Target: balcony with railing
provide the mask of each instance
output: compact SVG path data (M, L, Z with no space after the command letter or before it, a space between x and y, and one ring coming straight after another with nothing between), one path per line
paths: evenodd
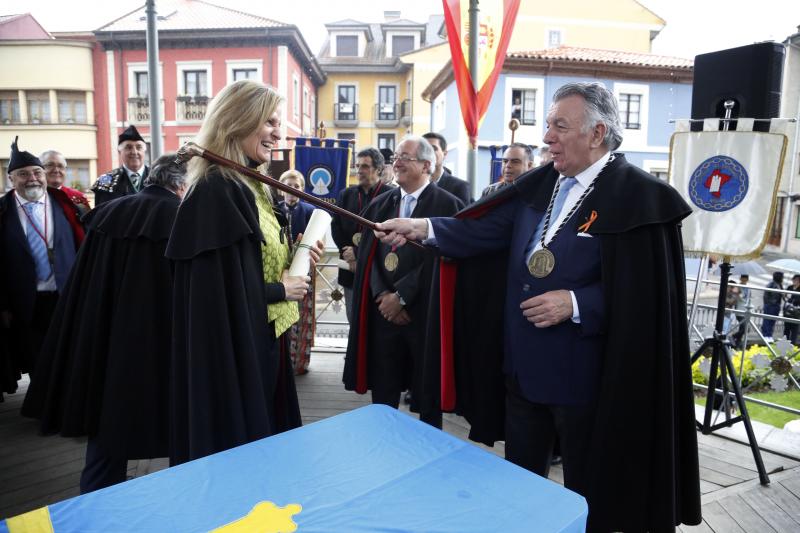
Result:
M334 126L339 127L354 127L358 126L358 104L350 103L334 103Z
M391 103L379 103L374 105L374 119L376 127L385 128L396 128L399 123L399 105Z
M133 123L147 123L150 119L150 110L149 99L146 97L135 96L128 99L128 120Z
M404 127L410 127L413 121L412 108L412 103L410 99L405 99L400 105L400 125Z
M209 97L205 96L178 96L176 99L177 109L176 113L177 121L182 122L199 122L204 119L207 109Z

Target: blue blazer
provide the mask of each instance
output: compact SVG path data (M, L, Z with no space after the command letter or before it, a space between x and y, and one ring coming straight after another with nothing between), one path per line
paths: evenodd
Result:
M431 218L437 243L443 255L455 258L468 257L509 248L509 256L504 313L504 372L517 378L523 394L529 401L555 405L574 405L590 403L596 397L602 361L604 318L604 304L600 281L600 243L598 237L581 237L577 235L578 217L574 216L548 246L555 256L555 269L548 277L537 279L529 273L525 259L525 250L544 213L527 204L518 197L490 211L480 219ZM519 306L525 300L548 291L561 289L573 290L581 316L579 325L569 320L548 328L537 328L524 317Z
M34 260L17 212L15 193L9 192L0 199L0 252L3 263L3 278L0 282L0 305L13 314L16 319L28 324L32 319L37 287ZM75 240L72 229L57 200L48 192L53 214L53 235L55 259L54 270L56 285L59 292L64 288L76 256Z

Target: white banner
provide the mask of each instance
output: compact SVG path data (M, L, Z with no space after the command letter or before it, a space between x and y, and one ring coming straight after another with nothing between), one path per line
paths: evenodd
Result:
M750 258L758 255L766 244L776 204L776 198L787 146L787 138L784 134L736 130L730 131L675 132L671 138L669 180L693 209L693 213L682 222L685 251L713 254L738 258Z

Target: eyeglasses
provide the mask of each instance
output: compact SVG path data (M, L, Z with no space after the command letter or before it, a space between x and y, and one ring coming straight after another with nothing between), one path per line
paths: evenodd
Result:
M40 179L45 176L44 170L37 170L32 172L28 171L17 171L13 173L13 176L24 179L30 179L31 177L35 177Z
M402 161L405 162L415 161L419 161L421 159L414 157L412 157L406 154L399 154L395 153L392 158L392 162Z
M48 163L44 165L44 168L49 170L51 169L55 169L64 170L68 167L66 165L55 163Z

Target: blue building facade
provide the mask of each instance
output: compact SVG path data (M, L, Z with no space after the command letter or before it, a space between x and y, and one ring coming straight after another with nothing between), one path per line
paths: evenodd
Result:
M523 54L510 54L500 76L487 112L479 128L478 170L474 193L477 197L490 182L490 146L501 146L511 143L511 132L508 127L511 118L517 118L521 124L515 135L515 141L541 147L546 130L546 115L556 89L569 82L601 82L617 96L625 131L623 143L619 150L634 164L660 177L666 177L668 169L669 143L673 130L672 120L689 117L691 109L692 60L647 55L563 47L559 49ZM428 88L432 109L431 129L448 138L448 153L445 164L456 175L466 179L468 139L463 125L455 81L441 74ZM600 60L611 54L619 60L611 64ZM572 59L569 54L577 55L581 60ZM631 56L626 64L626 56Z

